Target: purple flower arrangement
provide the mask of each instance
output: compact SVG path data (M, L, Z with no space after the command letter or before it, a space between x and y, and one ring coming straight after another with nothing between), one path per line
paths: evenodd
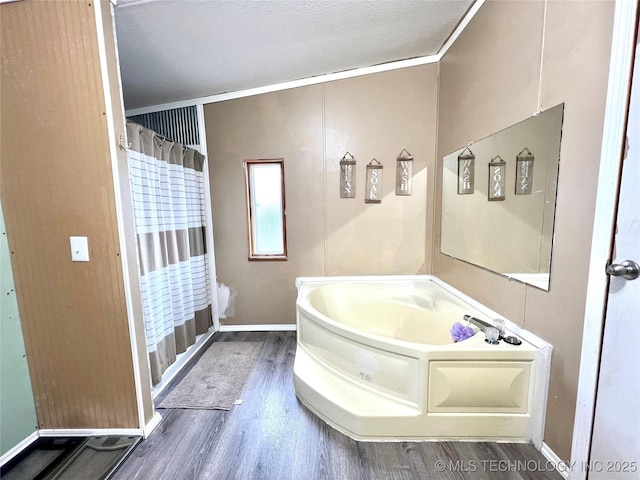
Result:
M467 339L474 335L474 330L469 326L462 325L460 322L455 322L452 326L451 331L450 329L451 336L454 342L459 342Z

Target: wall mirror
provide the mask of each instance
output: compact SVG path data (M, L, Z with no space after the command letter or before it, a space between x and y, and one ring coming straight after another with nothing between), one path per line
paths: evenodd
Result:
M549 289L557 185L564 104L560 104L539 114L449 154L443 158L441 237L441 253L545 290Z

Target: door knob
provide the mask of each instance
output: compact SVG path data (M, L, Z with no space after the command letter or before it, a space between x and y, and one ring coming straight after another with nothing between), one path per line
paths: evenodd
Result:
M612 264L608 265L606 269L606 273L611 276L622 277L626 279L631 280L637 279L640 275L640 266L635 262L630 260L626 260L619 264Z

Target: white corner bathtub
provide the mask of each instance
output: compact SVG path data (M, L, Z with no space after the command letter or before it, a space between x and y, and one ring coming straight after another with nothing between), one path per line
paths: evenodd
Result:
M521 346L510 345L502 341L497 345L489 345L481 331L466 340L456 343L451 340L450 329L455 321L466 324L462 316L468 314L488 322L500 316L433 276L344 277L302 278L297 280L297 348L294 367L294 382L296 394L302 403L331 426L357 440L393 441L412 440L482 440L530 442L541 448L547 397L551 345L506 320L508 333L522 340Z

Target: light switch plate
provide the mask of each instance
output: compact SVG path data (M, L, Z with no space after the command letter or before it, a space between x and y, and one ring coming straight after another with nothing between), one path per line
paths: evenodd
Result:
M72 261L89 262L88 237L72 236L70 237L71 257Z

